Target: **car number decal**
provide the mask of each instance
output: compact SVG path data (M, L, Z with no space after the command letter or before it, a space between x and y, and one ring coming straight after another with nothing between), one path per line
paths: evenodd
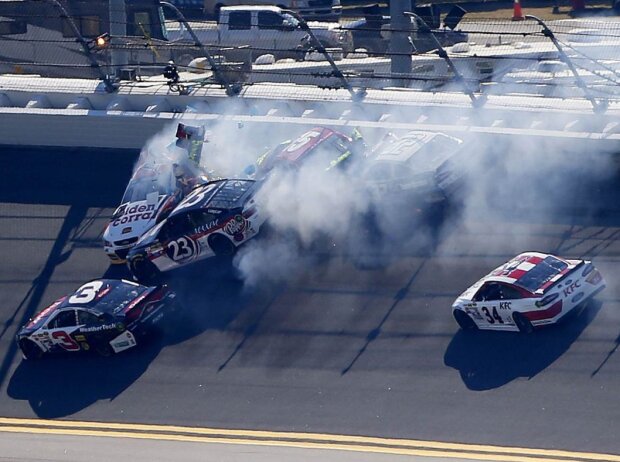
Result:
M69 298L68 302L71 304L88 304L96 299L99 291L103 285L103 281L92 281L82 286Z
M496 321L500 324L504 324L504 320L502 318L499 314L496 307L495 306L490 309L486 307L481 308L485 316L487 321L491 324L495 324Z
M60 330L58 331L53 331L50 336L53 338L55 343L62 347L63 349L71 351L79 350L80 348L79 344L71 337L69 333L65 331Z
M167 255L173 260L177 262L184 261L194 257L197 252L197 246L195 242L190 237L184 236L179 238L168 243L166 251Z
M311 142L315 138L320 136L321 132L313 130L306 133L296 140L291 143L283 152L292 153L303 147Z

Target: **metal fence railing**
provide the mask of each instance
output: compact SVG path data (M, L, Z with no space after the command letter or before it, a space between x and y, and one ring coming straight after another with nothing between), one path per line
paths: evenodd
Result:
M408 31L394 30L386 19L378 16L325 24L310 23L309 27L322 46L310 39L308 32L293 15L273 9L257 19L257 14L228 15L219 22L194 20L187 25L148 11L128 11L123 35L109 36L109 11L87 11L67 4L68 18L43 1L25 0L18 2L0 2L0 74L31 74L57 78L59 86L63 78L123 78L165 83L171 79L163 77L164 68L173 60L179 74L176 89L190 85L227 84L240 86L261 83L289 83L325 88L383 88L398 86L427 91L462 91L477 94L530 94L548 97L589 99L607 104L620 98L620 23L580 19L549 21L547 29L533 19L521 21L474 19L464 19L453 30L442 24L427 32L421 23L413 21ZM390 46L390 35L405 31L410 42L411 72L393 74L391 60L396 54ZM85 42L87 50L70 23L71 19ZM21 4L13 10L5 5Z

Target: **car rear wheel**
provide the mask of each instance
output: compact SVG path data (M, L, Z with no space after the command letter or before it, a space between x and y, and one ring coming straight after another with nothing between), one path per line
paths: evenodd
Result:
M100 343L102 344L97 344L94 349L99 356L103 357L107 357L111 356L114 352L112 348L109 343Z
M534 332L534 327L532 323L521 313L515 312L512 316L515 323L520 332L530 334Z
M35 360L40 359L43 355L43 350L37 345L32 341L27 339L23 339L19 341L19 345L25 359L30 360Z
M220 234L215 234L210 236L208 240L209 245L217 257L218 256L229 257L234 255L236 251L236 247L229 239L224 236Z
M468 314L461 310L454 310L453 315L457 323L462 330L469 331L473 331L478 330L478 327L472 318Z
M143 257L139 257L130 260L129 265L131 271L134 277L138 282L146 284L157 284L161 277L161 273L157 267L149 260Z

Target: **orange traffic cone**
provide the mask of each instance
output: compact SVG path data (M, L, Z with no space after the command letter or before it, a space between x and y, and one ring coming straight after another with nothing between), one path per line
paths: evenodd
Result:
M520 21L525 19L524 15L523 14L520 2L520 0L514 0L513 13L512 21Z

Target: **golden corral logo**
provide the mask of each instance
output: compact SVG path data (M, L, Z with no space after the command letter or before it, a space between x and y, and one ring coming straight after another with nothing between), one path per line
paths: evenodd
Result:
M155 204L143 204L141 205L135 205L127 208L123 211L121 216L113 221L112 224L114 226L119 226L119 225L141 220L148 220L155 217Z

